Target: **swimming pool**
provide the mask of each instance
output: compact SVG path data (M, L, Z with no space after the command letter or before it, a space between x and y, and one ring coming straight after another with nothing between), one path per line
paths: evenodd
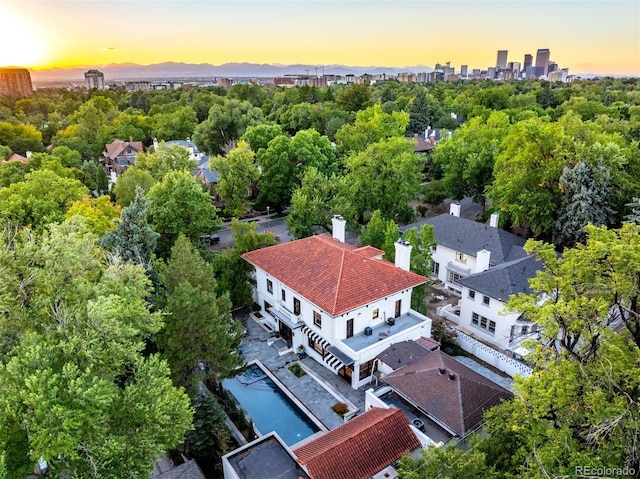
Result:
M245 373L234 378L224 380L222 384L224 388L232 394L252 419L257 430L263 435L273 431L277 432L283 441L290 446L320 431L320 427L298 407L258 364L249 364Z

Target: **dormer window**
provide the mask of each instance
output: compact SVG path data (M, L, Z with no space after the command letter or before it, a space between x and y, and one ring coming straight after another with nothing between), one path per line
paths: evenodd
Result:
M459 252L456 252L456 260L458 261L466 264L467 260L467 255L463 253Z

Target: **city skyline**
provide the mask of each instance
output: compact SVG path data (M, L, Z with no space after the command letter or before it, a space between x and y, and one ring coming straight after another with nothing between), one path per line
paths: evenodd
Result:
M0 46L0 66L21 66L37 70L55 67L98 66L116 63L135 63L143 65L166 62L207 63L218 65L230 62L263 63L401 67L421 64L431 66L449 61L458 70L461 65L482 69L495 65L497 50L508 50L508 61L524 63L525 54L535 55L538 49L549 48L552 60L575 73L640 75L640 2L627 0L571 1L485 1L481 0L438 2L429 0L395 1L326 0L270 1L238 0L234 2L201 0L186 1L42 0L0 0L0 27L13 42Z

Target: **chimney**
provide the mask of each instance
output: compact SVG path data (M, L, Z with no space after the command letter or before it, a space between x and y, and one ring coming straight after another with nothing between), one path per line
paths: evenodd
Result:
M477 252L476 260L476 264L475 273L483 272L489 269L490 261L490 251L484 249Z
M26 150L25 154L27 159L31 158L32 154L33 153L29 150Z
M490 218L490 222L489 224L491 227L498 228L499 213L495 212L491 214Z
M153 146L155 151L157 151L159 146L159 144L157 138L153 138Z
M455 217L460 217L460 215L461 207L459 203L453 203L453 201L450 205L450 215L457 216Z
M411 253L412 247L409 242L401 239L399 239L395 244L395 266L410 272L410 263Z
M337 240L344 243L345 241L345 228L346 222L342 216L338 215L334 215L332 219L332 237Z

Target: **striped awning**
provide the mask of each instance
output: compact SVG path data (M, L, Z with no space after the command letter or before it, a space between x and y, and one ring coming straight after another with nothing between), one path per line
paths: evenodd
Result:
M346 366L350 366L354 364L355 361L343 352L336 347L332 346L328 348L328 353L332 355L336 358Z
M309 337L309 339L321 345L325 349L331 347L330 343L317 333L312 330L309 326L306 325L302 327L301 332Z

